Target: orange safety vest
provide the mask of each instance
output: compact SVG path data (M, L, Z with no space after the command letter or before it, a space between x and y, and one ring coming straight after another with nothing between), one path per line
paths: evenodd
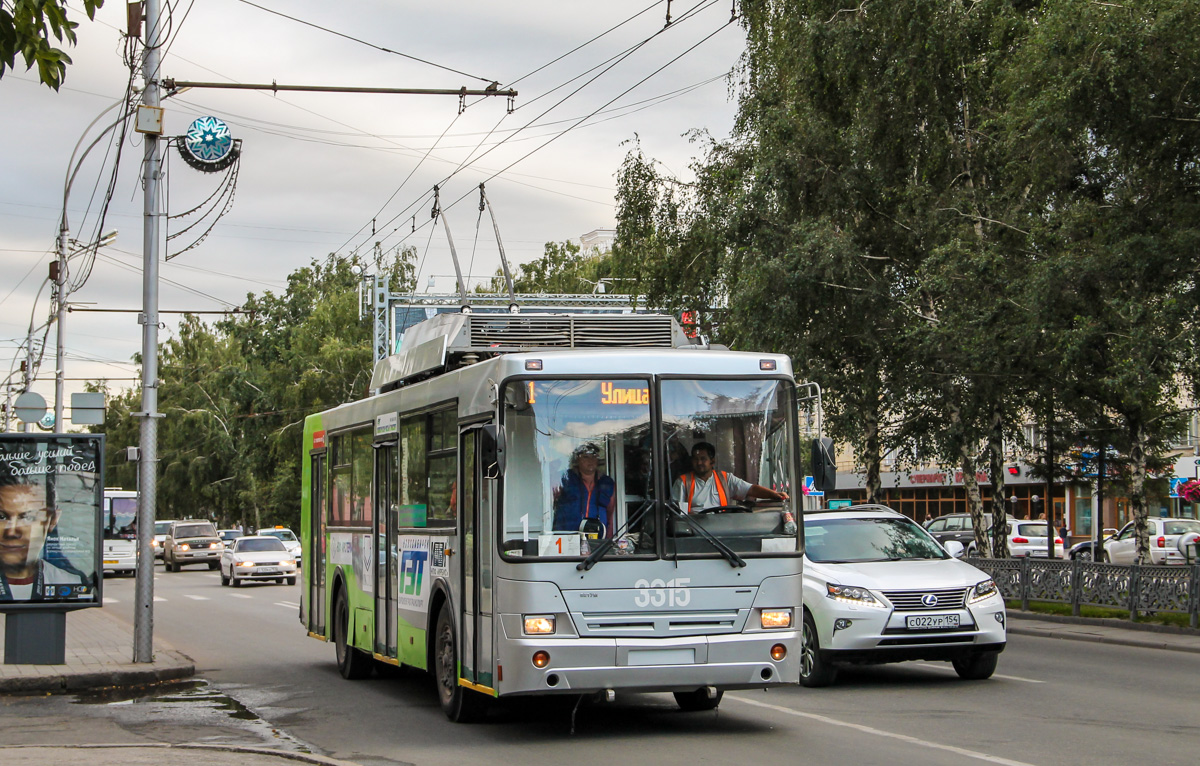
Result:
M724 484L727 480L727 473L719 470L714 470L713 473L715 479L718 496L721 506L728 505L728 499ZM683 476L687 489L687 494L688 514L692 513L692 504L694 496L695 477L694 473L689 472Z

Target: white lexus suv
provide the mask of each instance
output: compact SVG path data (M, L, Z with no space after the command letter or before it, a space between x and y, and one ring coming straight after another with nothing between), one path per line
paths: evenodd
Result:
M949 661L962 679L980 680L991 677L1006 643L1006 610L996 584L984 572L956 558L962 543L950 542L944 547L915 522L883 505L863 505L827 511L805 512L804 522L805 542L801 683L808 687L826 686L834 681L839 664L873 664L912 660Z

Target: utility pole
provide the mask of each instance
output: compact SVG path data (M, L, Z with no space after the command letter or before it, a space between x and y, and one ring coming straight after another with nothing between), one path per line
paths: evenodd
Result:
M63 423L63 409L65 353L64 354L65 334L64 323L66 312L65 290L67 271L67 241L68 237L66 209L64 205L57 244L57 256L51 267L50 275L55 287L54 291L56 310L56 351L54 417L54 430L58 433L64 432Z
M162 416L157 412L158 324L158 266L160 157L159 134L145 133L143 184L144 190L144 232L142 338L142 403L140 431L139 484L137 523L137 564L134 663L153 663L153 551L151 546L156 510L157 449L157 420ZM145 0L145 30L143 74L144 83L143 106L159 108L160 45L162 32L159 0Z

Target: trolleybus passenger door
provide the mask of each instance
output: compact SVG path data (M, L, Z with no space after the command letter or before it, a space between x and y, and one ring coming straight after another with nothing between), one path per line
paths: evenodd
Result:
M399 508L398 501L398 470L396 442L375 445L376 496L374 508L379 509L375 515L375 553L376 557L375 566L376 579L375 588L375 652L390 658L397 658L397 632L398 626L397 603L398 567L397 532Z
M325 634L326 548L326 532L325 528L326 492L325 453L312 455L310 469L311 480L309 538L309 550L304 551L302 560L307 571L309 588L307 610L307 625L310 632L321 635Z
M492 671L492 600L491 523L490 506L492 495L489 481L482 478L479 458L479 442L482 430L478 425L463 430L460 435L460 472L458 487L461 552L461 601L462 605L461 634L461 674L466 681L491 689L495 687Z

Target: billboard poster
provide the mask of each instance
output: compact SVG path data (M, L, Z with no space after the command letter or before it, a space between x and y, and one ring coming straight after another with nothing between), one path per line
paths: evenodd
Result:
M1 434L0 439L0 609L17 606L52 606L98 604L100 574L98 566L103 475L103 435L65 435Z

